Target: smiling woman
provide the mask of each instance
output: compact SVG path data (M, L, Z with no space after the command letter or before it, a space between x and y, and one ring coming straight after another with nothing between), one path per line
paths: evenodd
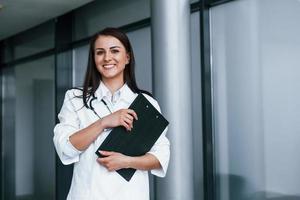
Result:
M149 182L148 171L157 176L164 177L166 173L168 166L170 154L169 141L166 136L167 127L148 153L144 155L136 157L127 156L117 152L107 151L100 151L104 158L98 158L95 153L99 146L109 134L113 127L122 126L130 132L133 127L133 122L139 118L134 110L128 109L129 105L132 103L139 93L142 93L156 109L160 110L159 106L156 100L148 93L139 89L136 83L134 69L135 63L134 56L130 42L126 35L118 29L114 28L107 28L95 34L91 41L90 45L88 63L83 89L76 88L66 92L64 103L58 116L60 121L55 127L53 140L58 154L63 164L70 164L74 163L74 167L72 183L67 199L69 200L84 199L94 200L98 199L131 200L149 200ZM128 182L115 171L123 168L133 168L137 170L131 180Z
M125 48L119 40L114 37L110 36L101 36L96 40L95 45L95 62L97 69L100 73L102 76L102 81L107 83L108 82L112 82L109 85L113 87L118 87L113 84L114 83L123 82L123 72L130 59L129 54L127 53ZM109 88L112 90L116 90L116 88Z

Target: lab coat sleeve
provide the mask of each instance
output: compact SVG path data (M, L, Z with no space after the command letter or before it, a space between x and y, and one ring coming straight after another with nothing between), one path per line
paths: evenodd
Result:
M74 91L70 90L66 92L66 93L63 105L59 114L58 115L59 123L55 126L54 131L54 135L53 140L56 151L62 163L65 165L71 164L79 161L79 155L83 152L78 150L73 146L69 140L69 137L80 129L80 124L79 119L74 106L72 102L72 100L74 97Z
M170 156L170 143L166 135L168 128L168 126L163 132L154 145L147 154L148 153L154 155L159 161L162 167L163 168L157 169L150 170L152 171L150 172L154 175L161 177L165 177L165 176L167 172ZM154 99L150 97L145 95L146 97L156 109L160 112L161 112L160 108L158 104Z

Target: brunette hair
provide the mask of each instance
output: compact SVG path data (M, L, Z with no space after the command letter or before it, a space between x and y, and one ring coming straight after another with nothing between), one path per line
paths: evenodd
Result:
M140 92L146 93L151 96L153 95L146 91L139 89L136 82L135 75L135 62L133 50L129 40L127 36L124 32L117 28L113 28L109 27L102 30L94 34L90 42L87 68L85 76L83 88L81 90L83 91L82 95L83 103L85 107L89 108L88 102L91 97L95 99L95 92L97 89L101 80L102 80L101 74L97 70L94 58L95 44L96 40L101 36L111 36L116 38L122 43L126 50L129 55L129 63L125 65L124 74L124 81L128 86L134 93L142 93Z

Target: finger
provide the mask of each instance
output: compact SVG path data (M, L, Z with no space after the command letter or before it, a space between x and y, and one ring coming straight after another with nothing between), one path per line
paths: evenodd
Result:
M107 151L99 150L99 152L101 155L108 156L113 155L114 152L110 151Z
M99 164L103 164L101 162L101 160L102 159L98 158L96 160Z
M132 125L133 121L132 119L127 119L129 118L125 117L123 119L128 125Z
M115 171L117 170L113 167L107 167L108 171L112 172L110 171Z
M131 128L133 128L133 121L126 118L124 120L126 124L129 124L127 125Z
M132 122L134 119L135 118L131 115L127 113L125 116L127 118L131 120Z
M128 109L128 113L133 116L137 121L138 119L137 115L135 111L131 109Z
M105 166L105 165L107 161L103 158L97 158L97 162L100 163L100 164Z
M129 132L131 129L130 125L129 125L124 121L120 123L122 124L121 125L125 127Z

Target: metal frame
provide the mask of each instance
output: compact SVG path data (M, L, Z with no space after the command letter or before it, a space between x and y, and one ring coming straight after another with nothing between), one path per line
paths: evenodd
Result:
M203 138L203 158L204 196L204 200L215 200L215 191L214 187L215 183L214 168L214 161L213 132L212 109L213 104L212 99L212 82L211 78L210 45L210 30L209 11L209 7L204 0L201 5L200 20L200 27L201 35L200 33L201 56L201 66L202 104L202 110Z
M202 100L202 105L203 113L202 111L203 135L203 161L204 175L203 173L204 181L204 200L217 200L216 190L215 187L216 183L215 164L214 137L213 122L213 110L212 77L211 54L211 49L210 42L211 44L210 31L210 8L216 6L236 0L204 0L201 2L200 21L200 29L201 37L200 35L201 55L201 66Z
M236 0L206 0L206 4L210 7L212 7L226 3L233 1L238 1Z
M55 62L55 116L58 114L63 102L64 98L64 94L66 90L72 87L72 60L73 58L71 50L69 47L72 42L73 18L73 11L66 14L57 18L55 25L55 53L54 51ZM73 172L73 165L64 166L56 153L56 174L55 195L57 200L62 200L66 199L71 183ZM58 122L56 117L55 118L56 123Z
M0 100L1 104L0 107L0 115L1 113L0 122L0 138L1 136L0 142L1 140L0 145L1 156L0 161L0 178L1 176L0 185L0 199L3 199L3 194L2 179L2 158L3 160L2 151L2 137L3 139L2 130L2 111L3 101L2 103L3 95L2 97L3 90L2 79L3 75L2 74L2 70L0 70L0 89L1 87L0 96ZM3 62L4 58L3 59L4 53L4 42L0 42L0 65Z
M1 194L0 198L3 199L11 199L13 194L15 194L15 177L13 173L11 171L12 179L9 184L9 185L13 185L13 187L8 189L4 188L5 187L3 183L3 178L5 179L7 174L4 174L3 171L4 163L2 163L3 159L5 155L3 153L3 148L6 148L2 144L3 133L3 129L2 125L3 121L2 119L3 115L7 115L3 109L3 83L3 72L1 69L1 77L0 81L1 89L1 95L0 93L1 99L0 98L1 104L1 109L0 107L1 113L1 118L0 122L1 122L0 126L1 140L1 145L0 143L1 149L1 158L0 165L1 163L0 169L1 169L0 173L1 181L0 186L1 186L0 190ZM4 51L5 45L6 47L5 41L1 41L0 46L1 50L0 51L1 55L0 60L0 64L3 62L4 58ZM15 161L11 161L13 172L15 171ZM9 53L8 57L12 57L13 53L9 48L8 54ZM12 135L13 138L10 138L9 143L14 141L15 139L15 135ZM15 152L14 148L9 151L9 152L12 156ZM11 102L9 103L15 103L15 98L10 100ZM13 108L11 111L14 116L15 111ZM12 121L10 125L12 125L16 121Z
M3 134L5 134L2 130L3 130L2 123L3 120L1 119L1 152L1 174L0 172L1 180L1 191L2 189L1 198L4 199L10 199L14 198L15 190L16 192L15 181L15 164L16 164L14 159L7 159L8 157L10 158L10 156L15 155L15 134L11 134L9 133L14 133L15 129L14 125L15 123L15 93L11 94L9 94L5 97L8 104L5 110L3 107L2 99L3 97L3 89L7 89L8 88L3 88L3 78L1 78L1 114L1 118L4 117L2 116L7 117L14 120L8 120L8 124L4 127L9 129L6 131L10 134L5 144L2 141ZM8 166L11 170L4 174L3 171L5 167L6 163L2 163L3 158L8 161ZM14 79L8 78L9 83L7 87L15 87L15 77ZM14 72L14 68L8 68L7 72L8 71L11 76ZM8 180L8 184L6 185L3 184L2 180ZM1 76L3 73L3 71L1 71Z

